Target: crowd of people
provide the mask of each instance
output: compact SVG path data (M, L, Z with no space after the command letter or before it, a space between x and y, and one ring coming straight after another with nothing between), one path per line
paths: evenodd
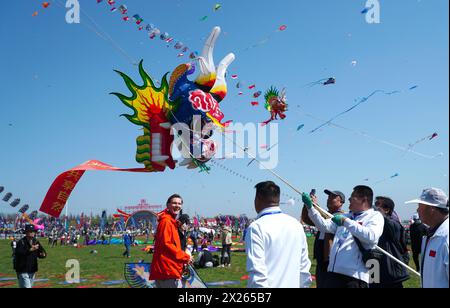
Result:
M406 233L395 210L395 203L391 198L384 196L375 196L371 187L361 185L355 187L349 199L349 212L343 212L343 206L347 200L342 192L326 190L328 211L321 209L317 203L317 198L314 193L302 195L304 207L300 221L284 214L280 207L280 189L273 181L256 184L255 209L258 218L245 229L245 247L247 256L248 288L309 288L312 281L310 271L312 262L309 258L307 240L302 223L315 226L318 230L314 246L314 257L317 261L316 278L318 288L403 288L403 283L410 278L408 271L410 255L407 247ZM449 288L449 276L448 217L449 207L447 195L441 189L431 188L423 191L421 197L407 203L418 204L418 215L410 228L413 254L417 269L421 274L421 285L425 288ZM180 239L187 239L183 234L187 227L187 219L177 220L181 215L184 200L178 194L168 198L166 210L160 214L158 227L155 237L155 248L150 279L155 280L158 287L169 288L178 288L182 286L181 280L184 267L194 263L194 259ZM222 238L222 261L229 254L228 234ZM202 264L213 265L212 257L208 254ZM418 261L420 245L421 262Z
M420 197L407 203L417 204L418 208L408 232L402 224L395 210L395 202L387 196L375 196L371 188L367 186L355 186L348 201L343 192L336 190L324 190L327 197L326 211L320 207L314 190L309 194L301 195L304 204L300 220L284 214L280 207L280 189L273 181L256 184L255 207L257 218L252 220L219 216L212 220L193 220L183 212L183 198L176 194L168 198L165 210L158 214L156 230L151 226L138 229L132 228L120 232L125 248L123 256L130 258L130 249L137 235L152 237L154 242L150 278L160 288L178 288L182 286L183 271L190 265L200 268L231 267L233 237L244 243L247 260L248 288L310 288L312 279L306 232L313 232L315 236L313 256L317 263L315 277L317 288L401 288L414 272L408 265L411 257L421 277L421 286L425 288L449 287L449 273L448 218L449 208L448 197L442 190L434 188L425 189ZM23 229L26 236L19 239L15 235L11 241L14 267L21 287L31 287L39 258L45 258L47 253L38 239L36 227L27 224ZM60 225L53 225L40 232L48 238L49 248L58 245L79 245L83 236L86 246L92 240L107 243L117 231L108 228L104 229L94 225L87 228L64 228ZM221 244L220 256L212 253L210 249L218 240ZM349 201L349 212L345 212L343 206ZM408 248L408 241L411 245L411 253Z

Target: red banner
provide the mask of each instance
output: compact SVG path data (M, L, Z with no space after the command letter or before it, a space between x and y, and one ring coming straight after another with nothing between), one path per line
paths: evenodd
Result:
M70 195L79 181L86 171L109 171L132 172L148 173L153 171L144 168L126 169L121 169L96 160L91 160L67 171L59 175L55 180L47 193L41 206L40 211L54 217L59 217L67 202Z

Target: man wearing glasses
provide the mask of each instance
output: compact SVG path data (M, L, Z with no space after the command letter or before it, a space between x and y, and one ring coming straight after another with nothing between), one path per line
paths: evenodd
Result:
M367 186L356 186L350 198L350 212L346 214L340 214L336 215L331 219L324 219L314 207L313 202L308 194L303 194L302 199L308 209L309 216L316 226L327 231L326 232L335 234L331 249L326 288L367 288L370 281L370 276L369 269L363 259L363 255L362 248L366 251L370 251L375 248L379 239L383 232L384 222L383 216L372 208L373 200L373 192L371 188Z

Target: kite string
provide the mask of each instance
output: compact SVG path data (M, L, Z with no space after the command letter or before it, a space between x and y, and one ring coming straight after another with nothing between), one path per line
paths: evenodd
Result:
M272 170L266 166L259 160L249 152L247 148L245 148L238 144L233 140L227 137L225 133L223 128L218 126L217 124L213 123L219 130L219 131L223 136L226 139L231 142L245 153L251 158L255 161L259 163L264 169L265 170L271 173L277 178L284 183L299 195L302 195L302 192L297 189L288 181ZM169 110L169 111L177 122L179 122L179 121L172 111L173 110ZM189 132L198 133L192 130L193 129L188 128Z
M310 134L314 133L323 127L324 127L339 117L349 112L357 107L363 103L367 102L369 99L377 93L383 93L387 95L390 95L400 93L400 91L397 91L387 92L383 90L376 90L369 95L369 96L361 98L357 103L346 110L333 117L329 120L311 131L310 130Z
M359 135L380 143L384 144L402 151L408 151L408 148L400 146L390 142L371 136L366 133L360 131L345 127L341 125L331 122L328 125L348 131ZM409 152L419 156L423 158L430 159L434 159L440 155L437 155L433 156L424 154L416 151L410 150ZM322 121L323 122L324 120L306 112L299 112L297 113L302 114L308 117L318 121Z
M105 31L93 20L88 13L86 13L80 6L80 10L83 15L88 18L89 22L91 22L93 26L93 27L89 26L88 24L82 23L81 24L98 36L107 42L115 49L120 53L134 66L136 66L137 62L134 58L127 53L115 40L113 40L111 36ZM55 1L60 7L65 8L65 5L60 2L62 0L55 0Z

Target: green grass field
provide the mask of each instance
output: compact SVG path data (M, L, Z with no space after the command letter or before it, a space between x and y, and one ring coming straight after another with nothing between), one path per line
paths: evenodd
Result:
M48 253L48 258L39 261L39 271L37 275L37 279L48 279L50 280L35 283L36 288L78 288L82 287L97 288L129 288L126 282L120 284L110 285L103 285L102 282L125 280L123 273L125 263L136 262L143 260L150 263L153 256L141 250L144 246L133 247L131 251L131 258L127 259L122 256L124 249L122 245L101 246L103 245L76 248L67 246L61 247L49 248L46 240L42 240L41 242ZM240 285L230 285L225 287L236 288L242 288L246 286L246 281L241 278L247 274L245 269L246 261L245 253L232 253L232 266L228 268L200 269L198 272L201 278L207 283L223 281L240 281ZM13 288L17 287L17 280L7 280L15 277L15 273L12 268L11 251L9 240L0 240L0 288ZM80 265L80 276L82 280L87 279L79 284L71 285L64 285L59 283L65 281L65 274L68 269L64 268L68 259L75 259L79 261ZM412 274L411 279L404 283L405 287L410 288L417 288L421 285L419 279ZM312 253L312 248L313 238L309 238L309 252ZM315 263L313 262L311 273L315 273ZM97 250L97 254L89 253L93 249Z

